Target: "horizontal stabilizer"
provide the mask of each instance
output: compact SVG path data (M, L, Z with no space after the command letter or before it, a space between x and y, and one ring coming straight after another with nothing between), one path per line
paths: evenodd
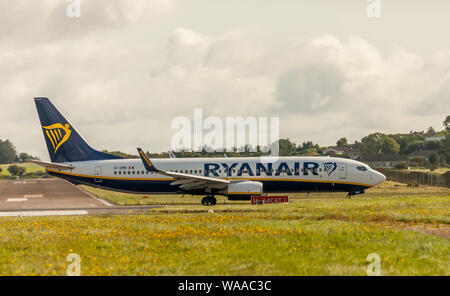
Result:
M70 170L74 169L74 167L57 163L48 162L33 160L28 161L44 167L47 168L57 169L62 170Z

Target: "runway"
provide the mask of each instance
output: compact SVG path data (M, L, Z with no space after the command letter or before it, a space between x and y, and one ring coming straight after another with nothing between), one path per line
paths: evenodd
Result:
M100 199L64 180L60 179L30 179L26 180L0 180L0 217L15 216L47 216L70 215L107 214L134 214L143 213L146 209L163 207L158 205L138 206L116 206L104 200Z

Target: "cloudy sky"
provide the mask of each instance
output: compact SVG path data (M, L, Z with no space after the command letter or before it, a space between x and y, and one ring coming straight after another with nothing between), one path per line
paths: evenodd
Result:
M37 96L48 96L93 147L134 153L137 146L156 152L169 151L171 138L176 131L171 129L171 121L178 116L193 118L193 109L202 108L204 116L280 116L280 137L288 137L298 143L308 140L331 146L343 135L352 142L371 132L406 132L426 129L429 125L441 130L443 120L450 112L450 41L447 32L450 27L450 0L434 0L432 4L418 0L381 0L381 18L367 17L368 0L327 1L273 0L81 0L81 17L67 17L67 8L72 2L65 0L0 0L0 139L11 139L18 149L48 159L43 137L33 100Z

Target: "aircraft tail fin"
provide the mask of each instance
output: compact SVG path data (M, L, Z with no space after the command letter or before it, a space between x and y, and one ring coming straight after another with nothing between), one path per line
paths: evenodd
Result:
M113 159L119 159L120 157L98 151L91 148L75 129L64 117L49 100L48 98L34 98L35 102L47 146L51 161L56 163L94 160Z

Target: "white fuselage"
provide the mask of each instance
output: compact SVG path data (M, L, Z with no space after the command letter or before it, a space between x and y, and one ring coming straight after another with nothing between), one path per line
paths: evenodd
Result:
M153 163L160 169L167 171L232 180L244 180L259 181L264 183L264 192L342 191L350 191L354 189L363 189L372 187L384 181L385 176L360 162L348 159L328 157L280 157L275 161L267 163L261 157L238 157L236 158L186 158L152 159ZM140 159L119 159L115 160L108 160L73 162L63 163L75 167L69 171L64 171L49 169L50 173L64 177L75 182L84 183L118 191L159 193L174 192L169 183L174 180L164 175L147 171ZM146 182L149 186L141 186L142 182ZM116 187L114 183L123 183Z

